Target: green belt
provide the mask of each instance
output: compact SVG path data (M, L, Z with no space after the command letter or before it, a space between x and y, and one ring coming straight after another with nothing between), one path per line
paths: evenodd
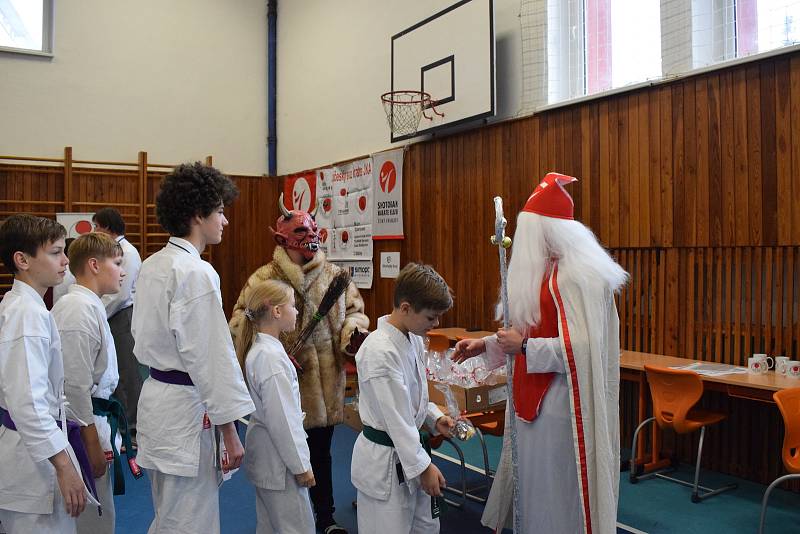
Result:
M395 448L393 441L387 432L375 429L367 425L363 425L362 433L366 439L379 445ZM442 512L446 511L447 506L444 498L438 497L431 497L431 507L432 517L436 518L440 516ZM419 433L421 444L431 458L430 433L420 430Z
M141 470L135 463L136 450L133 448L127 421L122 405L114 396L107 399L92 397L93 413L98 416L107 418L111 429L111 446L113 454L113 495L121 495L125 493L125 484L120 455L116 445L116 437L118 430L120 430L126 450L129 466L134 477L138 479L142 476Z

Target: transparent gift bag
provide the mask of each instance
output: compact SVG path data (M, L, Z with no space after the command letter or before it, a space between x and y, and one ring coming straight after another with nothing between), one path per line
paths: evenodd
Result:
M476 434L476 430L472 423L467 419L460 417L460 411L449 384L443 383L436 383L435 387L444 394L446 401L448 412L456 421L454 428L450 431L451 436L463 441L467 441Z

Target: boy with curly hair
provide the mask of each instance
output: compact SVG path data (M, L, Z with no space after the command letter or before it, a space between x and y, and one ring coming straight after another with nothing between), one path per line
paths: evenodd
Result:
M219 275L200 255L207 245L220 244L224 227L228 224L223 209L238 196L238 188L215 168L197 163L177 166L162 182L156 200L156 212L159 223L171 236L164 248L144 261L138 278L132 322L135 355L140 363L150 368L150 377L145 381L140 395L137 431L139 450L137 463L147 470L151 482L155 516L148 534L203 533L220 533L218 487L222 479L215 457L215 427L220 431L228 456L218 463L223 471L240 467L244 451L234 425L235 420L253 412L254 407L238 364L222 306Z

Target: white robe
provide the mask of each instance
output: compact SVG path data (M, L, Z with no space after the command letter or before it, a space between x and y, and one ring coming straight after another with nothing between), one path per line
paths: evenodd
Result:
M61 297L65 296L69 290L70 287L76 283L76 280L74 276L71 272L68 265L66 268L65 275L62 281L59 285L53 287L52 298L53 305L55 305Z
M136 281L141 267L142 261L138 251L124 236L120 236L115 239L123 250L122 263L122 268L126 274L118 293L105 295L102 297L102 301L105 306L108 318L112 317L118 312L132 305L136 289Z
M74 532L76 522L66 514L56 480L55 469L49 461L50 457L68 448L67 438L57 425L64 374L59 336L56 325L39 294L29 284L16 280L0 304L0 406L7 410L17 426L16 432L0 426L0 520L9 534L34 526L37 532L48 533Z
M435 433L435 421L443 415L436 405L429 402L424 357L424 343L422 338L413 334L405 335L387 321L388 317L381 317L378 321L377 329L368 336L356 355L359 380L359 411L362 422L371 427L388 433L394 444L393 448L374 443L361 434L357 438L353 451L351 474L352 483L358 491L358 523L360 532L380 532L384 534L408 534L412 532L439 532L439 520L431 517L430 497L421 489L419 477L432 461L420 442L418 430L425 424ZM405 482L400 485L396 465L400 462Z
M135 341L134 353L141 364L163 371L174 370L188 373L195 386L170 385L150 378L144 382L138 405L137 437L139 448L136 463L150 471L156 511L156 516L150 532L219 532L218 495L219 472L213 469L213 428L204 429L204 413L216 425L229 423L255 410L237 361L223 310L218 276L211 265L203 260L195 247L184 239L171 237L167 245L144 261L138 278L132 322L132 331ZM169 481L169 477L197 477L192 481ZM173 525L182 525L185 530L172 531Z
M612 291L607 288L586 288L572 281L558 279L557 273L550 279L550 288L559 316L559 338L529 339L526 352L527 372L556 372L555 376L543 400L538 417L531 424L516 418L519 458L520 494L523 534L542 532L612 534L616 532L619 467L619 427L618 408L619 370L619 322ZM509 439L504 439L503 455L482 520L490 529L504 524L510 527L511 475ZM489 367L496 367L506 362L495 337L485 337Z
M308 488L299 487L294 477L311 469L310 454L303 425L303 414L301 409L299 385L296 371L279 340L267 334L259 333L247 355L245 364L247 381L256 409L250 418L246 438L246 449L244 468L248 478L256 487L258 532L314 534L315 528Z
M119 379L114 342L106 316L106 309L101 300L94 292L79 284L70 286L68 293L52 308L52 315L56 322L61 339L65 378L65 393L72 419L84 423L94 423L100 443L106 453L111 453L111 427L106 417L94 415L91 398L95 397L107 400L116 388ZM95 480L98 497L103 510L102 517L93 511L81 515L78 519L78 531L90 534L113 533L115 524L115 512L113 496L112 477L109 468L104 476ZM121 438L118 432L114 437L117 450L121 448Z

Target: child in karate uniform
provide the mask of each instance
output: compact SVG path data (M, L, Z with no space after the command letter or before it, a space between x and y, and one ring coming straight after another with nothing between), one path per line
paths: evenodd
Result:
M222 482L222 471L239 468L244 451L233 422L253 412L254 407L238 364L222 305L219 274L201 256L207 245L220 244L227 223L223 208L239 195L235 184L216 169L199 163L179 165L163 179L156 200L156 212L159 223L171 234L166 246L143 262L137 282L132 321L135 357L151 370L139 396L137 420L138 464L147 470L151 485L155 515L148 534L216 534L220 533L219 510L219 486ZM226 448L226 456L220 462L218 445Z
M256 409L250 418L246 439L244 467L249 480L256 486L257 506L257 533L262 534L314 534L315 526L308 489L315 484L303 422L297 373L279 338L281 333L295 330L297 313L293 289L282 281L268 280L248 287L244 295L246 321L236 341L237 356L244 372Z
M101 296L118 292L125 274L122 268L122 248L110 237L100 233L89 233L78 237L70 246L70 262L76 281L53 307L52 312L61 337L65 379L65 393L71 412L81 425L81 433L92 469L99 500L103 511L102 515L92 513L82 514L77 522L79 534L113 534L115 526L115 512L112 487L113 471L108 469L109 460L117 456L121 442L118 432L112 437L109 418L95 413L95 403L99 412L113 401L108 400L118 384L117 358L114 344Z
M359 410L365 430L358 436L353 450L351 474L352 481L357 490L359 532L388 534L439 533L439 521L432 513L432 497L441 497L445 479L423 446L420 431L424 424L434 433L448 434L454 425L453 419L444 415L428 398L423 335L439 324L439 317L453 305L450 289L440 275L429 266L410 263L403 268L395 282L393 313L379 319L377 329L368 336L356 355L360 391Z
M57 423L60 417L64 375L59 335L54 320L44 305L43 296L47 289L61 283L68 261L64 253L65 228L53 220L27 215L12 215L0 227L0 259L15 277L12 288L0 302L0 406L6 411L0 429L0 521L7 534L69 534L75 532L75 519L84 509L86 502L81 474L76 470L69 456L67 439Z

